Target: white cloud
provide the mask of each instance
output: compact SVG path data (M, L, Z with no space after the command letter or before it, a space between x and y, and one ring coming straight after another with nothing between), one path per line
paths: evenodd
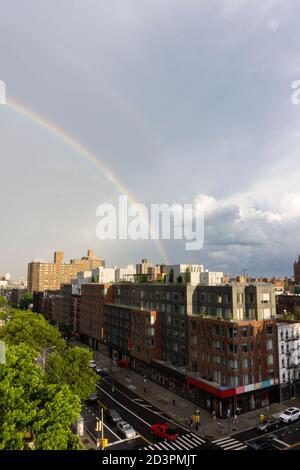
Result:
M274 18L273 18L269 20L267 24L268 28L273 32L276 32L278 29L280 24L279 21Z

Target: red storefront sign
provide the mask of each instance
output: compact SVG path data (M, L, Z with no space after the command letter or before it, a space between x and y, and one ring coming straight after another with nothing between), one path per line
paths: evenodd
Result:
M215 396L219 398L225 398L232 397L236 395L236 391L234 388L230 389L221 390L207 384L196 379L190 377L186 377L186 381L188 385L193 385L202 390Z

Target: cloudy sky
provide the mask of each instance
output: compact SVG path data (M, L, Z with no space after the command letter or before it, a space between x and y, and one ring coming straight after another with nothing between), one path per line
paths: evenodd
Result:
M0 274L9 271L16 277L26 274L26 265L32 258L51 259L54 249L63 250L68 258L81 256L91 247L111 265L121 265L147 257L154 262L163 262L161 251L153 241L99 241L96 236L96 207L105 201L116 205L120 190L103 169L103 164L140 203L200 203L206 208L204 250L185 252L183 241L162 241L169 261L203 263L209 269L238 274L246 267L250 274L291 275L293 262L300 249L300 105L292 104L292 81L300 79L300 5L294 0L109 0L0 0L0 79L6 83L7 105L0 105L1 225ZM95 155L101 165L95 165L73 146L29 116L29 112L38 114L69 135ZM20 112L20 105L28 111Z

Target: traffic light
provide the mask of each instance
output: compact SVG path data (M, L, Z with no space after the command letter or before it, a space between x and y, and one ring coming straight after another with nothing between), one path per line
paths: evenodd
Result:
M102 430L102 422L97 420L96 424L96 428L95 430L99 432L100 431Z
M108 439L106 438L102 438L104 439L100 439L100 444L102 449L106 448L108 445Z

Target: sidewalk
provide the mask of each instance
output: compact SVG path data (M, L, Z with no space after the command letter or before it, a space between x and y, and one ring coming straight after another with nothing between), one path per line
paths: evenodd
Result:
M114 368L114 375L115 379L135 392L146 400L162 410L180 424L185 426L185 418L189 419L195 412L195 410L198 406L155 383L148 379L144 383L144 378L140 375L131 370L121 368L116 366L112 359L111 359L104 354L98 351L93 351L95 360L101 367L109 369ZM217 423L219 420L223 426L223 430L222 435L226 436L234 433L243 431L249 428L256 426L259 422L259 416L266 413L266 408L251 411L238 416L238 424L232 424L232 417L229 425L228 419L222 420L218 419L212 423L211 413L203 409L200 409L201 421L201 427L198 433L200 436L209 439L214 439L221 436ZM300 407L300 398L296 398L280 403L275 403L270 405L268 411L268 416L279 414L290 406ZM126 382L126 376L131 376L131 383ZM147 391L144 395L144 387ZM175 406L172 404L175 399Z

